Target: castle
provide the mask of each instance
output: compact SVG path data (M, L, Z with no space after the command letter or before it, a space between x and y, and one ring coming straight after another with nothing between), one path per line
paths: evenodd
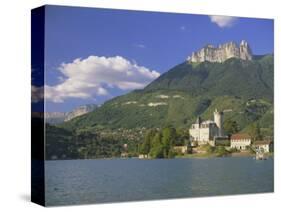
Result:
M191 141L195 141L198 142L198 145L208 144L215 145L215 142L217 138L225 138L223 128L223 112L220 112L216 109L214 112L214 120L215 121L211 120L202 121L201 117L198 117L195 123L191 125L191 127L189 130L190 137Z
M212 45L208 45L196 52L193 52L191 56L187 58L188 63L189 62L202 62L206 61L213 62L217 62L221 63L230 58L238 58L244 60L252 60L252 52L250 47L248 43L244 40L242 40L240 44L241 45L238 45L234 42L233 41L217 46L219 47L215 47Z

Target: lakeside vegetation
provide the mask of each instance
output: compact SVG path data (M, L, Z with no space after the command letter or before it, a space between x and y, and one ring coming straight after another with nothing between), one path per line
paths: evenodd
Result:
M102 137L101 135L91 131L86 130L82 130L74 132L68 131L64 129L49 125L46 125L46 140L48 141L46 144L46 159L50 160L55 159L90 159L101 158L116 157L120 157L121 153L122 146L122 142L121 142L113 137Z
M48 142L46 144L46 159L50 160L59 159L91 159L102 158L139 157L139 154L151 159L160 158L194 158L223 157L230 156L233 154L239 155L239 151L235 149L230 149L229 142L223 142L213 146L208 144L199 146L194 142L190 141L188 128L176 128L169 126L162 128L153 128L151 129L139 128L135 130L129 129L120 129L112 131L107 129L93 130L92 128L80 129L75 131L71 131L58 127L47 124L46 127L46 138ZM249 127L248 132L254 141L262 139L263 135L258 124L254 123ZM238 124L235 121L229 120L224 123L225 130L230 135L237 132L239 128ZM250 148L245 152L249 155L254 154ZM181 148L184 148L184 152L182 152Z
M120 129L113 131L103 129L95 131L91 129L87 129L74 131L70 131L65 129L47 124L46 129L46 140L48 141L46 144L46 158L50 160L53 159L87 159L102 158L121 157L122 153L126 153L126 157L137 157L141 154L151 153L153 158L171 158L175 156L175 152L173 150L173 145L184 145L189 137L187 130L179 129L168 127L161 129L156 128L147 130L140 128L135 131L124 129Z
M143 143L141 144L139 149L139 153L144 155L148 155L152 158L171 158L175 157L176 153L173 147L176 146L181 146L186 145L188 148L189 144L189 134L187 130L180 129L176 130L175 128L171 127L165 127L164 129L158 130L153 129L148 131L145 136Z

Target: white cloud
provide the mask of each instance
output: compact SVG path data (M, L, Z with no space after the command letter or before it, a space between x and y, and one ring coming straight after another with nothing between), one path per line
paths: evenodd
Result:
M209 16L209 17L211 21L212 22L216 24L220 27L222 28L226 27L230 27L234 25L233 24L239 19L237 17L225 16L220 16L212 15L214 16Z
M45 85L45 97L48 101L57 102L62 102L68 98L80 98L84 99L89 98L95 98L96 96L109 95L108 88L118 88L122 90L128 90L139 89L144 87L153 80L160 76L158 72L136 64L120 56L110 57L89 56L88 58L84 59L79 58L70 63L62 63L59 68L59 70L64 77L59 79L65 79L58 84L53 86Z
M145 45L140 43L141 44L136 44L134 45L135 47L143 49L147 47Z
M186 30L186 26L180 26L180 30L185 31Z

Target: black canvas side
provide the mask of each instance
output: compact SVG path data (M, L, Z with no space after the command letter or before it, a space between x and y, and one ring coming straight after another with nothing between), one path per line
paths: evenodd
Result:
M44 162L45 158L44 135L45 124L44 121L44 44L45 22L45 6L31 10L31 69L32 67L31 76L32 80L31 119L31 201L38 204L45 206L45 166Z

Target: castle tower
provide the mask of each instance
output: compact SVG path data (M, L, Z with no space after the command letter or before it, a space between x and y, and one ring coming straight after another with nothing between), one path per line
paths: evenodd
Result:
M202 120L200 116L198 116L196 120L196 124L202 125L201 124Z
M216 109L215 108L214 115L214 121L216 124L218 128L218 136L222 136L224 135L223 128L223 112L220 112Z

